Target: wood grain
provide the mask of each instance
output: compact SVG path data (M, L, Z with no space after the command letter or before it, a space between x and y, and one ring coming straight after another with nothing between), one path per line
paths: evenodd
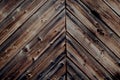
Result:
M120 0L0 0L0 80L120 80Z

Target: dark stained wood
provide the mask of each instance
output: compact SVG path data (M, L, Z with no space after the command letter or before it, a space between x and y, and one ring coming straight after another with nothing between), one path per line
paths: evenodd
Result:
M45 0L31 0L33 1L26 0L20 5L20 9L18 13L16 13L16 10L11 13L9 18L4 19L7 20L2 22L1 21L0 44L1 44L0 49L1 60L0 61L0 79L4 80L12 80L21 79L19 80L28 79L32 79L30 80L39 79L44 79L46 80L50 78L63 79L65 79L66 66L65 51L65 19L64 0L60 0L56 1L50 0L49 1ZM10 19L14 19L14 21L12 20ZM15 14L14 15L14 16L11 15ZM6 31L8 32L3 32Z
M0 80L120 80L120 0L0 0Z
M116 30L118 30L119 31L119 22L117 28L117 23L116 26L111 27L112 28L117 29L115 30L111 30L110 27L115 24L110 23L112 25L109 25L109 23L108 21L113 22L115 21L114 18L118 18L116 21L119 21L119 15L118 17L117 14L111 14L115 11L112 11L104 2L97 0L98 1L92 0L80 0L82 1L76 0L66 0L67 2L67 11L66 13L67 17L66 19L67 23L68 41L67 53L68 57L72 60L75 65L81 69L86 75L89 78L93 80L99 80L108 79L112 80L116 78L117 80L117 77L113 78L115 74L120 72L120 70L119 65L115 63L118 63L120 58L119 55L120 48L119 41L120 37L118 32L118 35ZM110 9L109 11L106 15L110 14L110 15L113 16L114 16L112 20L103 16L104 12L106 12L109 10L103 11L105 10L101 7L109 8ZM82 55L82 51L85 50L88 52L83 52L84 56ZM77 44L81 45L81 47L79 46L77 46ZM90 55L93 59L91 60ZM93 62L91 64L90 60L91 61ZM111 13L109 12L111 10ZM75 39L76 43L74 41ZM98 62L95 62L96 60ZM94 59L95 61L93 61ZM86 78L85 76L84 78ZM82 47L84 48L81 48ZM118 78L119 80L119 77Z

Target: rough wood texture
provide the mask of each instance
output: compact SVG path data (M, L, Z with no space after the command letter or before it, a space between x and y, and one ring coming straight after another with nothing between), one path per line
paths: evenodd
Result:
M0 80L120 80L120 0L11 0L0 0Z

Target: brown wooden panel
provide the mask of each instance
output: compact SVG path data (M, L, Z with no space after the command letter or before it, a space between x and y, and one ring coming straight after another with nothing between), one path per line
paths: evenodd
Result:
M120 80L120 0L0 0L0 80Z
M0 59L0 79L5 80L24 80L29 79L34 80L38 79L42 80L53 79L63 79L65 80L66 71L65 44L65 19L64 0L48 0L50 1L44 0L25 0L24 2L11 13L9 17L8 17L0 23L1 24L0 33ZM16 1L14 5L12 6L14 6L20 2ZM9 2L5 4L7 5L5 6L9 6L10 2ZM9 10L12 11L12 10L13 9ZM19 11L17 10L20 9Z
M100 0L66 0L66 16L67 42L67 55L69 60L68 61L68 65L71 64L74 64L73 70L77 72L75 73L79 73L79 75L77 74L72 74L71 70L68 66L67 70L69 73L68 72L69 77L66 79L70 80L74 79L76 80L80 79L87 80L91 79L92 80L119 80L120 72L120 66L118 65L120 60L120 45L119 40L120 42L119 31L120 31L119 27L120 25L117 21L119 22L119 18L118 14L105 3ZM80 70L81 71L75 70L77 66ZM108 18L110 17L111 15L112 19ZM108 16L110 16L109 17L105 17ZM115 29L116 26L116 31ZM118 28L117 26L118 24Z

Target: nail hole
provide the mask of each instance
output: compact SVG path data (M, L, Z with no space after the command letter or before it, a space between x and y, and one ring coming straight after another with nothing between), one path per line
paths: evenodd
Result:
M36 38L40 41L42 41L41 37Z

